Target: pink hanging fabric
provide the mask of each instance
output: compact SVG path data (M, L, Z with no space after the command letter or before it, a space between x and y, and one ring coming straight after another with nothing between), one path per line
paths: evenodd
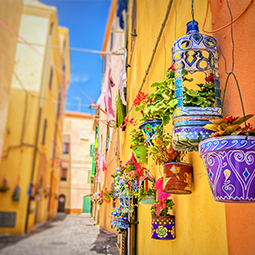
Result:
M107 116L107 120L109 121L115 118L115 113L112 107L112 97L110 85L110 77L111 71L110 66L110 62L109 62L106 69L103 85L103 91L99 98L97 102L98 105L104 105L106 108Z
M96 182L100 182L100 172L99 159L99 155L97 158L97 164L98 168L97 166L96 178Z
M106 164L105 161L104 155L101 155L101 157L99 169L102 169L103 172L106 172L107 170Z

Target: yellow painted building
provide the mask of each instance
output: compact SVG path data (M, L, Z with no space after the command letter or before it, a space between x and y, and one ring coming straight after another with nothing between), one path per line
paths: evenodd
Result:
M1 159L2 153L2 149L4 142L5 130L6 126L9 102L11 85L12 73L13 69L17 43L17 36L7 29L8 26L12 27L15 31L19 30L22 11L23 4L23 0L12 1L10 0L2 0L0 3L0 23L1 21L0 29L0 33L1 37L0 46L1 57L0 66L0 74L1 80L0 93L1 97L0 104L0 157Z
M175 205L173 211L176 221L176 239L167 241L163 240L156 240L151 238L151 220L150 205L138 205L138 217L136 250L132 239L135 235L128 230L127 247L126 253L120 250L120 254L137 254L141 255L164 254L213 254L254 254L254 249L255 221L253 216L254 204L231 204L215 202L212 196L203 162L198 152L188 152L187 162L193 164L193 190L191 195L172 195ZM152 92L151 83L164 81L166 71L171 65L171 53L173 42L180 37L186 34L186 23L192 20L191 9L192 0L176 0L172 1L164 0L133 0L128 2L128 17L125 30L127 38L127 111L129 111L143 81L153 53L155 45L169 6L170 10L160 39L156 49L154 57L142 88L143 93ZM254 113L254 107L252 103L254 92L251 85L253 80L252 61L254 57L253 43L254 37L252 33L254 5L250 5L248 1L240 1L240 7L235 0L229 0L235 22L233 26L235 43L235 71L238 77L245 104L246 113ZM226 79L224 59L221 54L224 54L229 72L232 63L231 50L231 36L229 12L226 1L216 1L194 0L194 7L195 19L199 24L200 33L207 31L217 39L221 50L219 61L219 66L221 89L223 90ZM128 127L124 130L111 128L111 132L115 134L110 139L117 144L109 148L107 158L109 162L117 147L120 153L121 160L125 162L129 159L131 151L128 140L132 127ZM242 116L239 100L235 83L231 81L227 93L227 101L225 107L225 115ZM109 222L110 220L109 214L113 209L110 204L95 205L94 219L102 226L113 232ZM116 1L112 1L111 9L107 25L103 49L109 51L111 43L117 5ZM107 174L96 186L95 192L99 192L105 188L110 188L113 180L110 176L115 172L116 165L107 167ZM150 157L147 166L158 180L162 176L163 168L156 166ZM104 148L105 138L105 130L100 127L99 140L99 148ZM133 109L129 114L128 119L139 117L139 113ZM172 130L171 123L165 127L170 134ZM242 12L242 19L235 19ZM245 13L240 10L247 10ZM245 37L245 41L240 38ZM105 115L101 112L101 117Z
M48 218L55 217L57 210L57 192L59 179L60 159L62 148L62 127L66 89L70 80L70 61L68 49L69 43L68 29L58 27L56 9L36 1L24 1L19 33L24 40L18 42L13 72L8 114L2 158L0 169L0 181L6 178L9 190L0 194L0 233L21 234L29 230L36 224L45 222ZM16 185L20 186L20 194L19 201L12 201L12 195ZM60 47L51 49L52 45ZM35 186L30 190L31 185Z
M72 214L91 213L91 208L90 196L91 192L91 178L92 156L90 153L90 145L94 144L93 119L91 114L85 113L65 111L63 135L63 148L61 158L60 180L58 192L59 196L58 203L58 211Z

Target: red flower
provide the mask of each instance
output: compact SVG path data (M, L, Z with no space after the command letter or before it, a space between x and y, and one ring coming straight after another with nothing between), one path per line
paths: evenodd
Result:
M207 77L205 79L206 83L214 83L214 74L212 73Z
M150 97L148 100L151 102L153 99L153 97Z
M168 72L171 70L175 71L174 64L173 64L167 69L167 73Z

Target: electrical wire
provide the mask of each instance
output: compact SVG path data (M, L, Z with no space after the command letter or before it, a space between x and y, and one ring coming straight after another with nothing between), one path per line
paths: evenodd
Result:
M145 75L142 81L142 83L140 87L136 96L137 97L140 92L141 92L144 84L149 73L149 71L152 65L153 59L154 61L155 54L157 50L158 45L162 35L170 12L173 1L174 0L170 0L168 5L167 8L163 23L161 24L161 28L155 44L151 58L147 68L145 72ZM126 116L127 119L129 115L130 114L134 107L134 103L133 103L130 108ZM120 127L122 128L127 124L125 124Z
M47 45L37 43L33 43L29 42L29 44L38 47L40 47L54 49L62 49L64 52L64 50L80 52L87 53L97 54L112 55L118 55L123 56L124 54L122 53L117 52L122 49L122 48L113 52L105 51L94 50L81 48L71 47L64 47L55 45L51 45L49 48ZM19 40L18 43L26 44L28 44L24 42Z
M207 6L206 13L202 29L203 32L208 33L214 33L222 30L230 25L231 25L231 22L219 28L215 29L211 31L204 30L206 29L204 28L206 23L208 13L209 9L210 0L207 1ZM254 0L250 0L250 1L246 8L234 19L233 18L232 24L239 19L249 8L253 1Z

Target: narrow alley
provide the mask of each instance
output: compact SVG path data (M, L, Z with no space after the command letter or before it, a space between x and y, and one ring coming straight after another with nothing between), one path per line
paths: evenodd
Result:
M117 238L115 234L110 233L97 225L95 225L89 215L72 215L58 214L54 220L50 221L45 224L34 229L30 234L17 236L13 235L0 235L0 255L69 255L73 254L75 255L110 254L114 255L118 253L116 247Z

